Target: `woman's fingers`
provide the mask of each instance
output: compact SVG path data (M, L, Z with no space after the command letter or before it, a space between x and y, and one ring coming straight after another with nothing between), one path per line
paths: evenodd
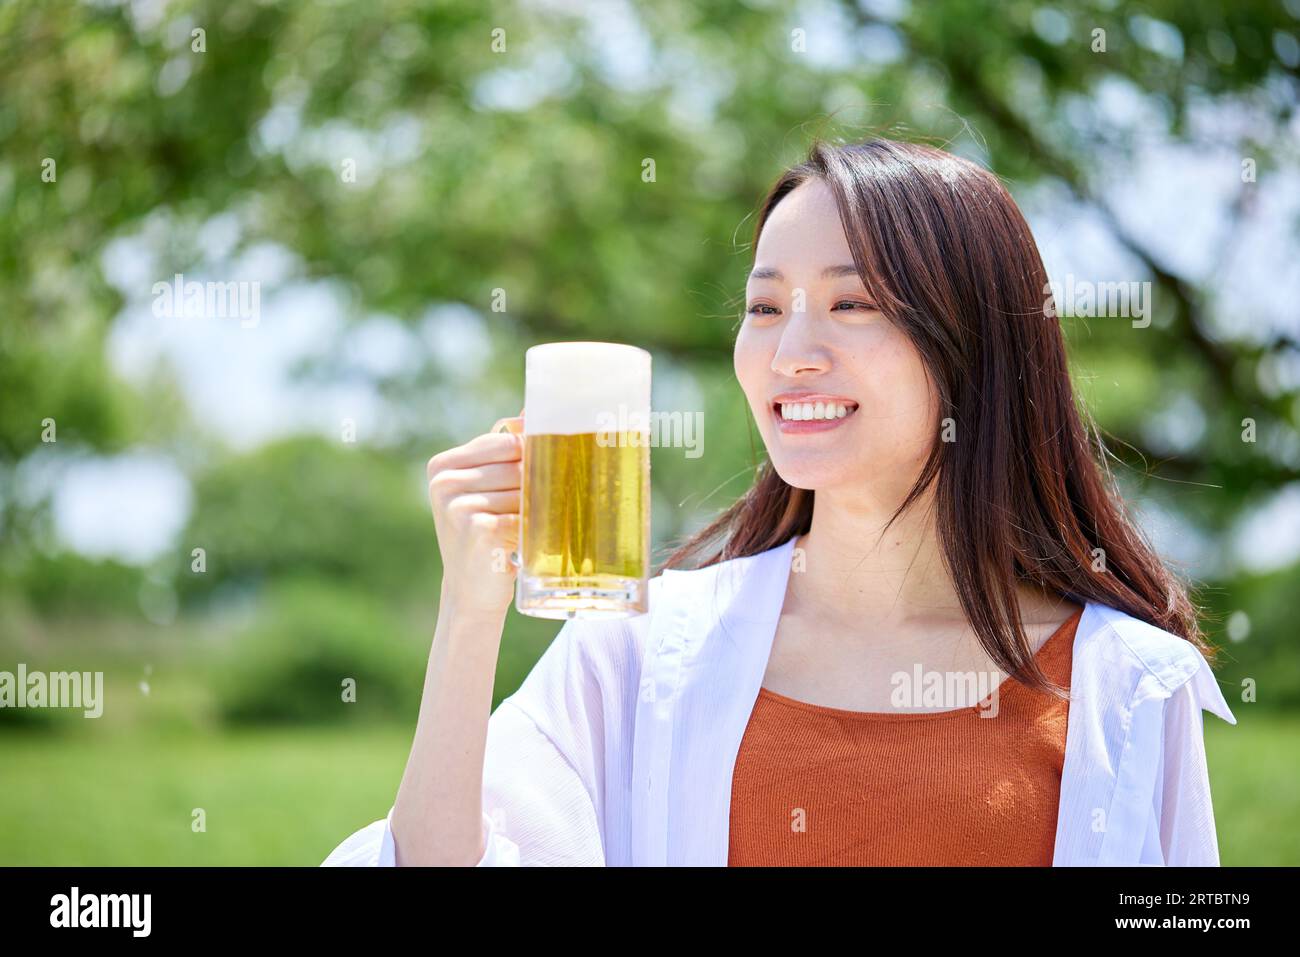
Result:
M437 453L427 463L426 474L431 479L435 473L446 470L464 469L497 462L508 462L520 460L522 456L522 440L520 436L507 432L490 432L478 436L463 445Z
M517 565L504 559L517 549L520 536L523 437L521 416L498 420L492 431L474 437L464 444L435 454L427 463L428 490L444 571L441 597L462 609L483 609L496 613L507 608L514 592Z
M515 434L522 434L523 428L523 414L521 409L520 415L515 417L508 417L500 419L495 423L490 431L492 433L503 431L509 432Z
M439 486L454 494L462 494L467 492L517 490L521 487L522 465L519 461L501 463L495 463L462 469L445 469L435 473ZM434 480L430 479L431 486Z
M520 491L516 489L504 491L469 492L457 496L448 507L449 513L462 512L472 514L481 512L499 514L519 512Z

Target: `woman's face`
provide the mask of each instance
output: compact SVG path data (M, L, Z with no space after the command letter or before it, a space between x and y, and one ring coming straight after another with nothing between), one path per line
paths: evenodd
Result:
M777 474L789 485L805 489L847 488L892 511L913 484L938 434L937 398L919 354L908 338L875 309L857 273L830 188L817 178L799 185L776 205L760 235L746 292L746 312L735 345L734 366Z

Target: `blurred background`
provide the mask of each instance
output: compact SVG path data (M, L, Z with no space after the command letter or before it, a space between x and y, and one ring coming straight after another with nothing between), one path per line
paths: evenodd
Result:
M540 341L590 338L639 344L654 353L654 408L704 412L703 455L658 447L652 457L655 556L742 494L763 451L730 365L757 201L815 135L854 140L877 132L941 145L995 169L1029 217L1054 282L1150 282L1149 325L1115 317L1064 316L1077 391L1108 436L1114 469L1149 537L1195 585L1206 629L1223 649L1219 679L1239 725L1204 718L1223 864L1300 864L1300 435L1300 121L1296 117L1300 0L859 1L379 0L322 3L10 0L0 14L0 669L103 671L105 711L0 708L0 864L318 864L343 837L388 812L411 741L441 579L423 465L522 407L523 350ZM510 612L494 700L512 692L559 627ZM196 317L177 306L186 283L233 284L244 310ZM341 702L341 678L356 679L356 703Z

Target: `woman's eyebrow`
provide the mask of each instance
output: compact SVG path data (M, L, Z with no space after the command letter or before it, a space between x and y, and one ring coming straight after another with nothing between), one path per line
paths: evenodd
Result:
M826 267L822 272L822 278L837 278L845 276L857 276L857 267L851 264ZM749 275L748 279L770 279L784 281L784 276L779 270L772 267L756 267Z

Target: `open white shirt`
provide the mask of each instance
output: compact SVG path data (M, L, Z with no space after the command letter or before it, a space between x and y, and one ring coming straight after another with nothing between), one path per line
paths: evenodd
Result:
M503 700L489 720L484 762L482 805L487 842L480 865L727 865L731 781L737 753L767 667L791 567L794 537L774 549L695 570L666 570L649 582L649 613L624 620L568 620L516 692ZM1053 865L1218 865L1219 858L1203 736L1203 708L1236 725L1208 662L1190 642L1106 605L1086 601L1073 643L1069 709ZM346 838L322 865L394 866L390 813Z

